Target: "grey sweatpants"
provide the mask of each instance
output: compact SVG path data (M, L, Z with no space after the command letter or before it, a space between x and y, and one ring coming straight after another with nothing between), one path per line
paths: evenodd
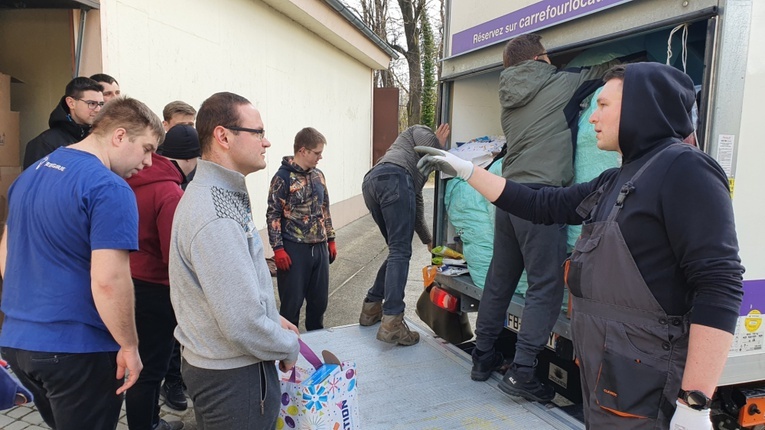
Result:
M550 333L561 310L563 294L562 264L566 256L566 228L558 225L538 225L514 216L497 208L495 222L494 251L479 307L476 325L476 347L483 352L493 351L495 341L503 328L509 305L525 266L529 286L526 294L521 326L516 347L514 363L532 367L538 354L547 342Z
M281 390L276 367L273 361L267 361L240 368L221 370L202 369L191 365L184 359L182 363L182 375L193 403L198 430L262 430L275 428L279 410L279 401Z

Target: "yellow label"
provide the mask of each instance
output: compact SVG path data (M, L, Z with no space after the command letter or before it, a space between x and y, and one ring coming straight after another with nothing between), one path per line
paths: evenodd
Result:
M745 319L744 323L745 327L748 332L753 333L757 331L761 327L762 321L762 316L760 311L756 310L751 310Z

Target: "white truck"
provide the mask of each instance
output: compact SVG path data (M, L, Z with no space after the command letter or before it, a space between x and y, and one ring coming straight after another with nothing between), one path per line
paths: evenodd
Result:
M713 415L721 429L765 427L765 326L761 312L765 312L765 195L760 187L765 181L762 165L765 155L760 132L760 105L765 99L765 2L726 0L523 0L508 1L476 0L471 2L446 0L443 61L440 82L439 121L451 123L452 142L464 142L476 137L502 135L498 89L504 43L516 35L532 32L540 33L553 64L561 66L587 52L615 52L635 41L645 45L648 61L667 62L669 46L672 52L671 64L686 71L697 85L699 98L697 138L700 148L718 160L729 178L743 263L747 269L744 278L745 294L735 338L717 391ZM564 309L555 325L547 350L540 357L539 375L547 378L561 395L575 403L581 402L578 371L574 361L568 318ZM462 312L476 312L483 291L466 275L454 277L438 275L437 280L441 286L459 298ZM444 208L445 179L437 181L434 214L435 245L452 243L458 233L451 224ZM508 310L506 345L511 357L516 332L521 323L523 297L515 296Z

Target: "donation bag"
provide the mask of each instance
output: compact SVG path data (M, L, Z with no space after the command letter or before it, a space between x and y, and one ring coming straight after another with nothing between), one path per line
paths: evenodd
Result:
M358 393L355 362L349 361L340 362L331 352L323 351L324 362L300 339L300 354L314 367L307 369L296 366L291 372L281 373L280 382L281 390L280 409L276 430L305 429L356 430L361 429L358 401Z

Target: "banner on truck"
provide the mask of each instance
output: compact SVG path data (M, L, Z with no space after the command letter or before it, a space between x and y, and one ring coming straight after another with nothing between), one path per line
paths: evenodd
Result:
M628 2L633 0L544 0L492 20L462 31L453 35L451 47L451 56L457 56L480 48L498 43L519 35L536 31L578 18Z

